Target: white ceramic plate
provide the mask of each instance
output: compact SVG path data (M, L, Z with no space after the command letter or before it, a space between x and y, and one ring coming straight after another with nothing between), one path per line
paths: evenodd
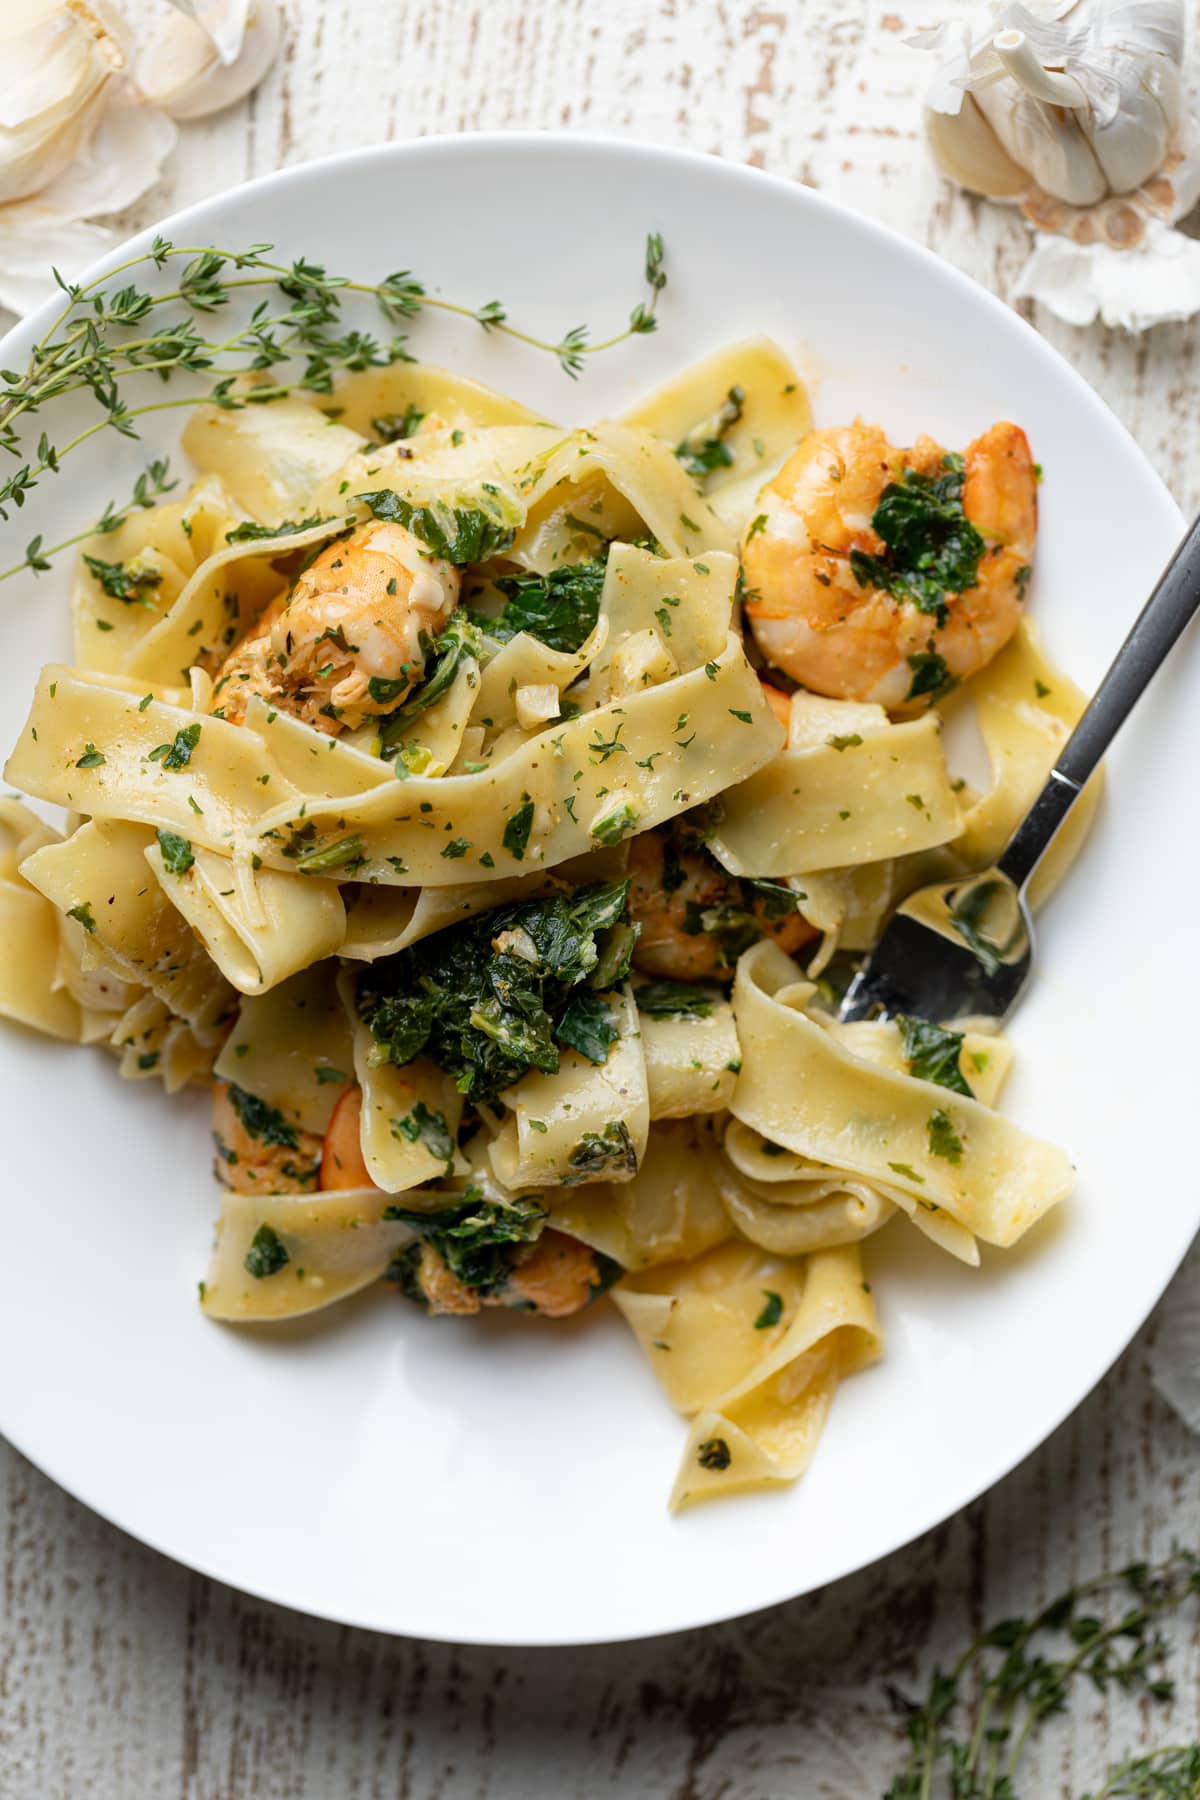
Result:
M233 1331L206 1323L194 1302L214 1216L205 1102L120 1083L107 1058L0 1031L7 1174L0 1197L0 1430L62 1485L140 1539L240 1589L341 1621L440 1639L518 1644L585 1642L668 1632L779 1602L859 1568L936 1524L1014 1468L1090 1390L1152 1308L1200 1221L1200 1203L1184 1146L1195 1110L1195 1066L1183 1040L1179 989L1193 961L1189 903L1200 882L1200 839L1185 799L1200 787L1200 672L1194 643L1163 678L1113 755L1108 799L1087 854L1045 918L1040 979L1012 1028L1019 1062L1007 1105L1027 1127L1069 1145L1079 1167L1076 1197L1016 1252L967 1271L898 1222L866 1249L887 1340L884 1361L842 1388L811 1472L795 1488L668 1517L664 1504L684 1434L611 1308L564 1327L512 1317L455 1325L380 1293L299 1326ZM771 332L814 375L817 422L877 418L902 443L924 428L954 446L1005 414L1024 424L1047 474L1033 610L1053 652L1082 683L1094 684L1160 568L1181 526L1177 509L1130 439L1078 377L1015 315L928 254L793 185L707 158L576 139L495 135L397 145L298 168L191 209L163 227L176 243L240 245L262 239L362 278L407 266L451 299L503 299L512 319L551 337L582 319L611 330L639 296L644 233L663 231L671 270L660 332L596 360L576 385L543 358L458 321L418 321L412 346L575 422L605 414L712 347L749 332ZM64 569L0 589L0 701L6 743L18 732L38 665L67 648ZM6 530L9 545L56 526L46 498L67 500L74 530L140 465L136 449L111 438ZM21 366L45 315L0 345L0 366Z

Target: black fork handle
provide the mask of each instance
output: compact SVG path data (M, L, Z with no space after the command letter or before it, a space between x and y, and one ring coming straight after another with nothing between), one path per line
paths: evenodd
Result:
M1000 857L998 866L1020 889L1026 885L1075 802L1133 708L1200 607L1200 517L1187 532L1062 751L1046 783Z

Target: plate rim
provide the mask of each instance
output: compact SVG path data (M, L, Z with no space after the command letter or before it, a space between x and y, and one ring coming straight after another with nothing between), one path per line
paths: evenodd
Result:
M302 161L218 190L136 231L89 264L76 279L88 283L147 247L157 233L174 238L197 215L236 196L260 196L303 184L318 172L352 169L431 153L436 157L532 150L564 157L600 152L617 161L667 163L739 185L768 186L802 210L810 208L890 246L890 251L936 269L939 279L970 293L973 304L1017 327L1027 349L1072 386L1078 399L1111 432L1116 429L1181 530L1186 518L1165 483L1129 429L1071 363L1016 310L935 251L874 218L788 176L703 152L629 136L537 130L491 130L440 133L360 147ZM902 1525L884 1547L865 1560L850 1552L838 1559L820 1582L791 1588L769 1601L754 1601L744 1609L699 1604L667 1626L578 1636L544 1632L517 1637L442 1631L429 1619L401 1627L348 1608L337 1610L297 1602L272 1588L224 1572L217 1557L204 1558L170 1547L164 1533L135 1530L86 1495L81 1484L56 1473L57 1457L36 1455L0 1424L0 1436L50 1480L112 1527L179 1565L255 1599L308 1617L397 1637L466 1646L531 1650L647 1641L769 1611L872 1567L947 1522L1020 1467L1063 1425L1109 1373L1160 1301L1200 1227L1200 1191L1193 1225L1173 1254L1161 1286L1105 1362L1048 1422L1040 1421L1016 1452L1005 1447L982 1476L974 1476L915 1533ZM0 338L0 366L12 366L11 345L23 355L61 311L61 297L51 296Z

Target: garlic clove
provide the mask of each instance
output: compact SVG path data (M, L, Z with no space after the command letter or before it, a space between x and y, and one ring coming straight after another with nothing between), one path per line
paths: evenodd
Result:
M114 233L87 221L93 215L119 212L137 200L157 179L177 136L175 125L165 116L127 92L115 92L75 161L33 198L0 207L0 305L23 315L55 290L53 268L69 281L115 241Z
M78 0L68 8L55 0L29 0L0 21L0 205L34 194L70 164L95 120L108 82L125 67L125 53L110 15L84 5Z
M157 181L178 136L174 123L164 114L127 92L117 91L109 101L89 139L71 166L38 194L38 204L70 221L119 212L137 200Z
M1007 81L976 90L974 98L1007 152L1043 190L1076 206L1086 206L1101 200L1108 191L1108 183L1076 113L1048 105Z
M175 0L175 3L194 18L213 44L222 63L228 65L236 60L241 51L251 9L251 0Z
M971 192L998 199L1017 198L1029 188L1029 176L1006 152L977 105L973 95L967 94L957 115L931 109L926 114L927 137L935 159L944 174Z
M203 118L237 102L259 84L276 56L282 30L277 0L251 0L245 12L245 28L235 60L223 63L216 43L195 19L175 10L161 22L139 62L136 79L143 94L177 120Z
M1108 123L1092 125L1091 143L1111 191L1118 194L1132 191L1152 176L1162 162L1165 143L1169 140L1171 123L1179 118L1183 109L1183 85L1181 70L1159 58L1148 66L1144 58L1135 66L1127 53L1112 52L1112 67L1120 73L1122 97L1119 111Z

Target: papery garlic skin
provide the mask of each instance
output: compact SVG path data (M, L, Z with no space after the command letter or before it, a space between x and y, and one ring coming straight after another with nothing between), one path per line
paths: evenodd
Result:
M143 104L123 83L107 103L75 160L36 196L0 208L0 306L23 315L54 290L53 268L69 279L113 245L114 232L90 222L94 216L120 212L137 200L157 179L177 137L176 128L164 114Z
M54 0L21 0L0 15L0 205L38 193L70 164L95 121L108 83L125 68L126 58L119 21L105 9L77 3L67 7Z
M203 118L234 104L258 86L276 57L281 37L281 18L277 0L223 0L223 4L191 5L188 13L174 11L160 22L137 66L137 82L145 96L178 121ZM225 46L237 45L232 58L225 58ZM203 15L204 26L191 14Z

